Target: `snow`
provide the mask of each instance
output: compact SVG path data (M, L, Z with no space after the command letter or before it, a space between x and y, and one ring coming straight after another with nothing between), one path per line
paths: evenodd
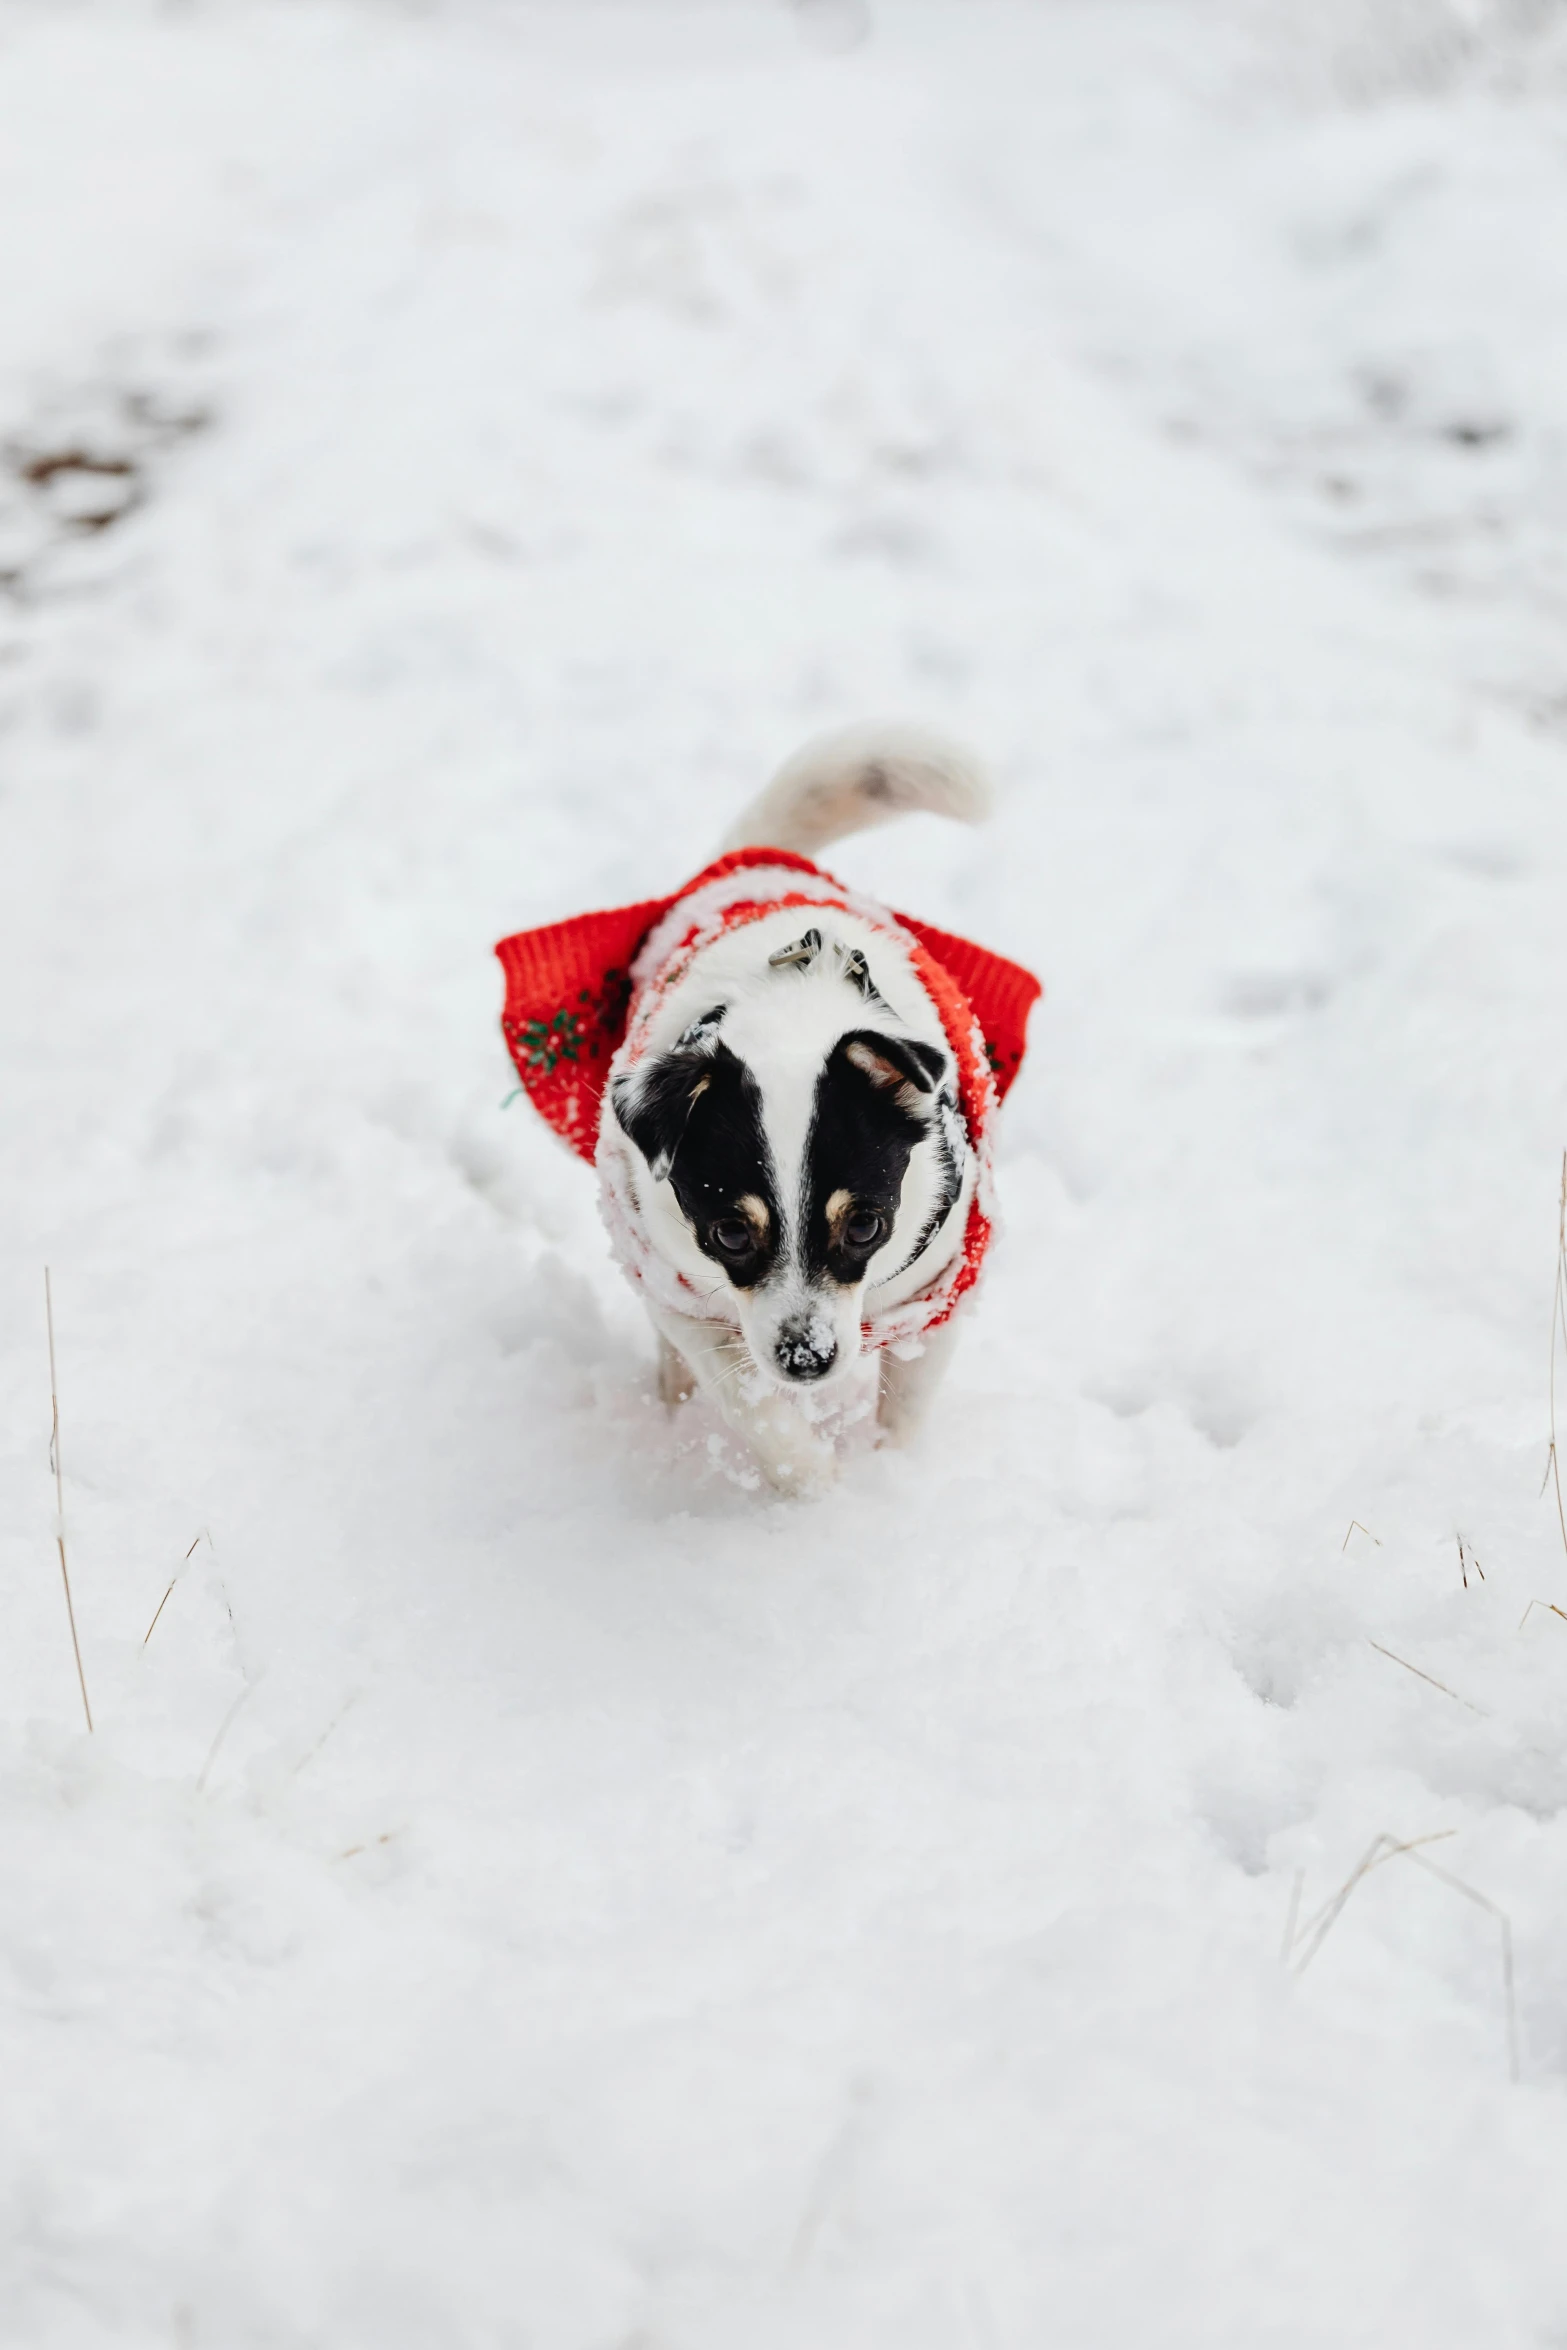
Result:
M1567 1140L1563 581L1567 438L1563 19L1547 8L1194 0L835 6L18 5L0 22L0 889L3 893L4 2186L6 2335L31 2350L146 2343L186 2350L949 2350L1544 2345L1567 2336L1558 2182L1567 2158L1567 1624L1567 1552L1541 1481L1560 1154ZM825 1502L770 1502L702 1406L666 1420L638 1307L609 1262L588 1175L508 1093L491 942L511 928L677 886L802 735L882 712L940 723L991 759L1003 806L982 835L922 821L842 846L845 879L1031 964L1049 989L1000 1140L1005 1236L922 1453L857 1457ZM54 1283L68 1547L95 1733L83 1726L55 1555L42 1271ZM1382 1836L1444 1840L1368 1873L1320 1941L1280 1951ZM1500 1912L1511 1929L1520 2079L1510 2080Z

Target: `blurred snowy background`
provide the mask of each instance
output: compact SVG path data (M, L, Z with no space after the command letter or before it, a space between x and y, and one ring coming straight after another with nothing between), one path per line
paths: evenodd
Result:
M0 1279L2 2332L27 2350L1217 2350L1544 2350L1567 2340L1567 1555L1542 1478L1567 1029L1567 7L1538 0L820 0L557 6L462 0L5 0L0 10ZM919 822L835 858L851 879L1032 963L1049 988L1002 1138L1007 1237L922 1457L864 1457L820 1506L768 1502L700 1408L666 1422L637 1305L609 1267L586 1174L508 1094L491 941L517 926L678 885L774 762L820 725L889 712L931 717L991 758L1005 803L984 837ZM84 1729L55 1557L41 1268L54 1273L67 1526L94 1735ZM1323 1913L1380 1836L1441 1841L1386 1859Z

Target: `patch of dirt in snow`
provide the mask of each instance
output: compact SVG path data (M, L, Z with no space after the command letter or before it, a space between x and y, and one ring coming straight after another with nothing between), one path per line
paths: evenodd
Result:
M73 552L123 523L153 496L163 461L181 442L211 426L214 414L207 394L190 389L187 365L135 368L70 392L39 392L24 415L0 434L0 587L21 604L81 583L84 566L70 562Z

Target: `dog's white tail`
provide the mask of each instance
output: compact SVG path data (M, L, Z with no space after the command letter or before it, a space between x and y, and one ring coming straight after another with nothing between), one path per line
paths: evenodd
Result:
M768 845L810 855L835 840L913 811L926 810L969 823L981 822L990 812L993 797L987 776L972 755L939 734L911 724L860 724L814 738L797 751L732 825L722 844L724 850Z

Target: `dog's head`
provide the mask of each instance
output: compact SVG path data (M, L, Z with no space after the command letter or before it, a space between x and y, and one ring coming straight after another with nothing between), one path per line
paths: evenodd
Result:
M826 954L812 931L793 965L774 955L770 984L738 989L693 1020L672 1045L616 1080L612 1097L616 1120L644 1159L664 1205L663 1226L689 1278L713 1295L726 1293L757 1367L783 1386L817 1384L847 1370L859 1353L863 1292L896 1277L918 1259L959 1197L962 1135L953 1100L951 1055L941 1046L904 1032L853 953ZM781 975L780 968L818 981L808 992Z

